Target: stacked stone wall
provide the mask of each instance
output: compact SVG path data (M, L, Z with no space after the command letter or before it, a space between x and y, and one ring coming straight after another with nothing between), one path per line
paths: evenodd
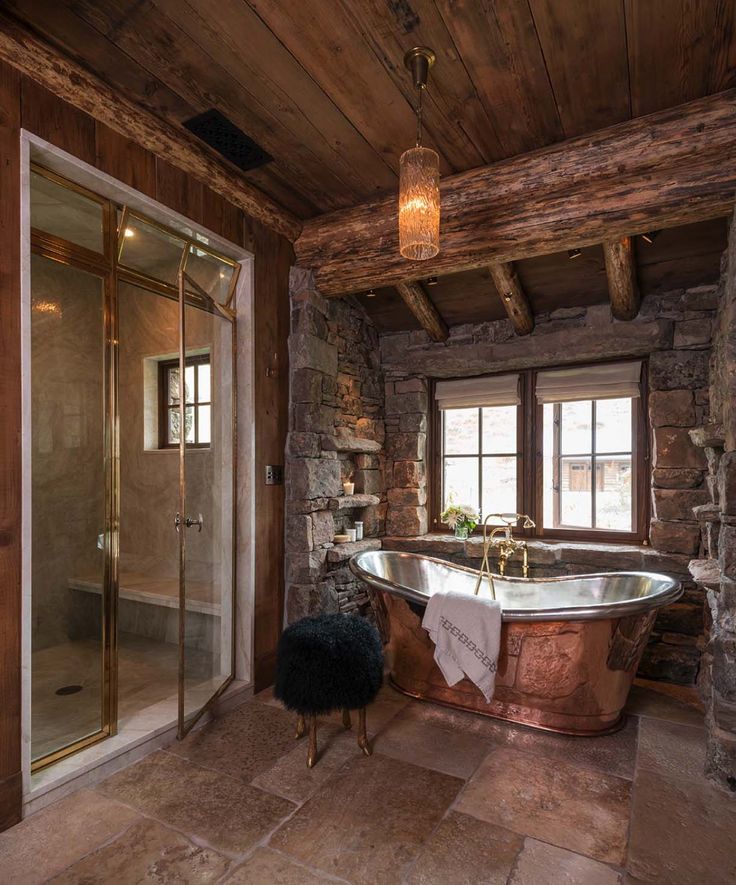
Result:
M709 499L697 509L701 525L700 557L691 562L690 569L700 587L708 593L709 635L699 682L701 693L706 706L708 733L707 772L732 790L736 791L736 230L732 222L727 251L724 257L718 312L716 317L710 372L710 419L706 424L691 431L691 437L699 447L708 468L706 483Z
M326 300L317 293L310 274L294 267L291 274L290 387L289 430L286 453L286 595L285 616L288 624L311 613L365 611L368 605L366 589L350 572L347 563L351 555L361 549L378 549L385 528L384 437L384 393L377 331L362 309L351 300ZM364 541L335 545L334 536L354 526L356 520L364 521ZM344 495L343 483L350 479L355 485L354 495Z

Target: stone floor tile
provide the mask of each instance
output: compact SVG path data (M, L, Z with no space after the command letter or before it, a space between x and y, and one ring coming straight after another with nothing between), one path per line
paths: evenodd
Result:
M295 742L292 751L280 757L273 767L257 776L252 782L254 786L284 797L300 804L312 795L343 766L348 759L362 754L357 742L355 729L346 731L342 726L323 721L318 728L318 762L311 770L306 766L307 752L307 737Z
M270 686L253 695L253 701L256 702L263 703L282 708L281 702L275 698L273 693L274 689L274 686Z
M627 717L623 727L618 731L607 735L583 737L557 734L505 723L498 723L495 739L508 746L534 754L565 761L571 764L612 774L629 779L633 778L636 758L638 722L636 717Z
M562 761L502 747L491 751L467 785L454 807L458 810L522 834L534 837L608 863L624 864L629 811L630 783L626 780L606 773L578 767Z
M294 804L245 784L237 779L203 767L165 751L159 751L102 782L97 788L102 794L125 803L223 852L231 854L242 854L263 838L294 810Z
M522 836L473 817L451 811L442 821L422 850L406 881L410 885L505 885L511 869L524 841Z
M124 805L87 790L81 790L47 807L10 829L0 834L0 877L1 881L30 885L46 881L91 851L122 832L140 817L137 813Z
M683 685L650 679L640 678L634 679L634 685L639 688L648 689L657 694L663 695L678 700L704 714L705 710L703 703L697 688L695 685Z
M528 838L518 859L513 873L508 881L510 885L584 885L619 885L621 878L620 873L608 866L597 861L549 844Z
M410 703L402 713L402 718L419 721L449 730L460 731L489 739L493 738L501 722L497 719L425 701L417 701Z
M272 837L270 845L294 857L309 866L346 879L357 885L365 883L397 884L462 787L462 780L376 754L369 758L362 756L348 762L338 774L327 783Z
M193 885L216 882L227 870L229 862L215 852L192 843L177 833L150 819L146 819L132 825L123 835L74 864L63 873L51 880L56 885L134 885L145 882L184 882Z
M223 882L229 885L316 885L327 882L344 882L345 880L329 876L319 871L313 871L282 854L268 849L259 848L246 862L236 869Z
M387 724L374 739L373 747L376 752L465 779L472 775L489 750L489 742L481 737L461 731L442 728L410 718L406 718L400 713Z
M703 712L695 689L690 687L672 686L647 680L637 680L632 687L625 711L632 714L698 726L703 726Z
M638 717L628 717L623 728L613 734L596 737L577 737L552 733L462 711L427 703L416 702L401 714L401 719L410 719L450 730L478 736L489 741L531 753L564 760L573 764L606 772L629 779L633 778L636 756Z
M692 885L697 882L712 885L732 885L736 880L736 797L704 780L699 783L692 780L663 777L657 771L639 770L634 783L629 851L627 870L638 880L672 885Z
M649 770L664 776L676 778L689 778L703 783L705 764L707 735L704 728L642 717L640 726L637 765L637 770Z
M248 782L262 772L272 767L281 756L293 749L296 718L282 709L266 704L251 701L227 713L205 727L189 734L183 741L174 744L168 749L173 753Z
M367 730L370 736L376 734L401 711L413 702L409 697L398 692L387 683L381 688L376 699L367 709ZM335 712L324 718L328 721L336 723L342 723L342 712ZM356 711L352 715L354 727L357 723L358 715Z

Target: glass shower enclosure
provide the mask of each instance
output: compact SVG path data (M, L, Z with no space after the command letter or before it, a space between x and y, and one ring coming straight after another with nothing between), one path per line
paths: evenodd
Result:
M240 265L212 249L206 235L166 227L37 166L31 167L30 459L31 563L31 720L32 770L39 769L114 733L143 713L163 721L175 713L182 737L234 677L235 409L236 396L234 295Z

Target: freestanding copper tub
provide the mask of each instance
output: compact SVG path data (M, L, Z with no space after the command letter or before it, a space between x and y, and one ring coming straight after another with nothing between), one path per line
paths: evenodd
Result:
M495 593L503 608L502 637L494 697L490 705L467 678L449 688L434 660L434 645L421 624L427 600L437 590L450 588L473 594L479 572L426 556L390 551L370 551L356 554L349 563L353 573L374 589L373 602L391 663L391 679L395 687L408 695L548 730L577 735L597 735L615 730L623 722L623 709L658 609L678 599L683 591L678 581L663 575L640 572L622 572L534 579L494 576ZM480 593L491 592L485 578Z

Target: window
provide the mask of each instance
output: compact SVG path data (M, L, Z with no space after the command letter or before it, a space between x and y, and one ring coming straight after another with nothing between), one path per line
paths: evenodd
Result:
M435 383L435 412L432 428L431 514L434 528L441 528L439 514L450 503L471 505L481 514L522 512L531 515L538 527L528 532L537 537L570 537L628 541L646 538L647 495L646 476L646 440L642 396L642 361L631 361L441 382Z
M518 466L520 455L518 374L438 383L435 390L440 416L442 439L442 469L443 507L450 503L470 505L480 513L503 512L516 512L518 508Z
M211 370L209 353L186 357L184 386L185 394L185 440L188 447L208 447L211 442ZM160 449L178 447L180 440L180 399L179 359L159 362L159 373L160 409L159 429Z
M632 532L632 398L620 398L544 404L544 525L553 528L588 528Z

